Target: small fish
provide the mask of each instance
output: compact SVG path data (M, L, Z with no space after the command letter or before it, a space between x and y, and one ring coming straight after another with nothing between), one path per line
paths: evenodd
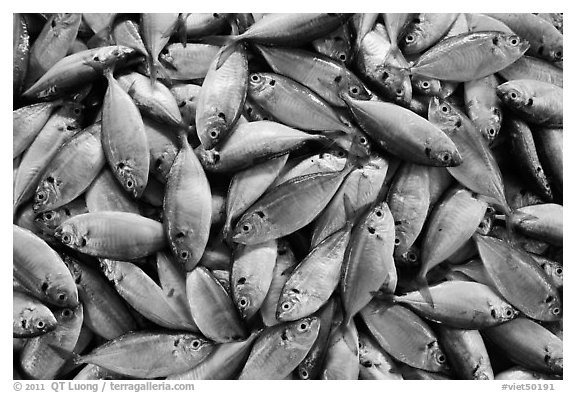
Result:
M357 380L359 375L360 369L358 339L358 332L354 322L351 321L347 324L342 324L332 330L328 343L326 357L322 371L320 375L320 380Z
M57 322L51 310L38 300L22 292L14 291L13 294L13 337L18 338L29 338L39 336L56 329Z
M412 54L419 53L429 48L439 41L445 35L455 22L459 14L455 13L420 13L413 18L404 31L403 37L400 41L400 48L406 54Z
M558 246L562 246L563 242L563 206L555 203L550 203L546 204L541 204L523 207L514 211L511 218L511 224L521 232L528 236L545 241Z
M524 55L514 63L502 70L498 72L498 75L508 81L522 79L527 79L536 80L552 84L562 88L563 86L563 71L546 61L535 57Z
M402 374L398 373L395 362L391 356L383 350L373 337L365 333L359 332L359 360L360 364L359 377L364 380L403 380Z
M563 121L563 89L555 85L534 80L523 79L509 81L497 87L497 93L498 96L506 106L519 115L527 122L549 127L562 127Z
M349 29L347 24L343 24L331 32L323 36L312 41L311 44L316 51L344 64L348 65L352 58L352 47Z
M464 83L464 97L467 115L489 144L492 144L499 134L502 125L503 117L501 105L497 96L496 89L498 82L494 74L484 78L467 82Z

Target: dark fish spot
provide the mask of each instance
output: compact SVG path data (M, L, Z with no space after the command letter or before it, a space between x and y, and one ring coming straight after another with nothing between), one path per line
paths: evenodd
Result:
M215 18L219 18L221 16L217 13L213 13L213 17Z
M550 362L551 358L552 357L548 354L547 353L544 357L544 361L547 365Z
M398 220L399 221L394 221L394 225L401 225L402 223L402 221Z
M335 42L342 42L345 40L340 36L335 36L334 39Z
M462 125L462 121L459 119L458 119L455 124L456 129L457 128L460 128Z
M260 211L256 211L255 214L259 216L260 218L264 218L265 216L264 212Z
M286 334L286 331L284 331L283 333L282 331L281 338L284 341L288 340L288 338Z
M62 209L64 210L64 212L67 216L71 216L71 213L69 209L67 208Z
M175 235L175 239L180 239L185 237L186 236L184 232L179 232Z
M69 131L72 131L77 129L77 127L72 125L69 125L65 128Z
M253 109L252 107L248 107L247 109L247 113L250 115L251 113L252 115Z
M492 309L490 312L490 313L492 317L492 318L496 319L497 318L496 311L497 310Z
M431 148L427 147L424 150L425 155L428 157L430 157L431 152Z
M549 303L553 301L554 299L555 298L551 295L549 296L545 299L546 304L547 303Z
M46 180L50 183L54 183L54 179L55 180L52 176L48 176Z
M372 227L368 227L368 230L370 234L374 234L376 232L375 228Z
M371 368L373 366L372 362L368 361L364 363L363 366L369 368Z
M300 294L300 291L298 289L294 288L291 289L291 290L293 293Z
M21 323L22 328L25 329L26 329L27 325L26 320L22 320Z
M85 247L87 243L87 242L86 238L82 237L81 240L80 246L83 247Z
M181 101L178 105L179 108L181 108L185 106L186 105L186 101Z
M389 78L389 76L390 76L388 72L384 71L382 75L382 79L384 80Z
M246 278L245 277L241 277L242 278L238 279L237 283L240 285L241 285L245 284L246 280Z
M219 112L217 116L222 119L225 120L226 120L226 116L223 112Z
M439 227L438 232L440 232L444 229L442 228L440 228Z
M162 158L157 158L155 162L155 167L158 171L162 166L163 162Z
M276 82L273 78L272 80L270 80L269 84L270 86L274 86Z
M494 37L492 40L492 41L494 45L498 45L499 40L498 37Z
M123 170L124 169L126 165L122 162L118 163L117 167L119 170Z
M46 292L47 291L49 286L48 283L44 282L41 286L41 290L42 292Z
M536 168L537 172L541 172L542 170L542 168L540 167L538 167Z
M533 104L533 99L531 98L529 98L527 102L527 106L532 106Z
M345 61L346 61L347 57L346 54L342 53L339 55L340 60Z
M174 294L175 290L173 288L167 293L167 297L172 297Z
M336 83L340 83L342 79L342 76L336 76L334 79L334 80Z
M52 19L51 23L51 27L54 28L56 27L56 20L54 19Z
M537 54L538 52L538 55L542 56L544 53L544 47L542 46L541 45L538 49Z

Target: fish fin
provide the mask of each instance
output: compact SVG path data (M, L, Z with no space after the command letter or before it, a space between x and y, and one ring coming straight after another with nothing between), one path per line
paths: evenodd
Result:
M240 35L239 34L239 30L238 23L236 20L232 20L228 23L230 23L231 29L231 35L236 36Z
M431 294L428 282L426 278L426 273L422 272L421 272L417 275L416 279L416 283L418 287L419 292L427 303L433 308L435 307Z
M74 364L78 365L84 363L84 361L81 356L71 351L66 350L58 346L48 343L47 345L61 358L65 360L71 360Z
M236 49L237 44L241 42L238 38L242 36L234 36L229 43L228 43L221 48L218 55L217 54L218 58L216 65L216 70L218 70L224 63L234 52Z
M343 197L343 201L345 213L345 216L347 221L351 221L354 217L356 214L356 209L353 204L348 194L344 193Z

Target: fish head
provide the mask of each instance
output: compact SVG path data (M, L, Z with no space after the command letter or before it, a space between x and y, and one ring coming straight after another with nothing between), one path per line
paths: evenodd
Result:
M257 239L265 234L267 230L266 217L263 212L260 211L246 212L234 229L232 236L232 240L238 243L247 244L254 239Z
M81 282L82 276L82 269L78 262L69 256L67 255L63 257L63 261L66 266L70 272L75 283L78 284Z
M487 115L480 118L476 119L475 123L477 128L480 132L486 141L490 144L495 140L499 133L503 119L501 110L497 107L492 107Z
M118 178L124 189L134 197L138 199L142 194L147 184L147 178L140 179L136 174L137 171L134 170L131 162L127 161L122 161L117 164L117 168L114 172Z
M249 87L248 85L249 94L253 96L258 96L262 98L270 97L273 91L276 84L276 80L273 74L267 73L251 73L249 80Z
M64 209L60 208L60 209L46 211L37 215L34 219L35 224L45 233L52 234L57 227L67 218Z
M456 107L446 100L434 96L429 102L428 115L428 120L439 128L450 137L454 132L458 132L463 128L462 114Z
M404 53L416 53L420 51L419 48L424 37L423 33L419 26L418 27L419 23L414 23L411 28L402 38L399 43ZM418 22L418 20L415 21Z
M280 297L277 307L276 314L276 318L280 321L288 321L296 319L300 310L299 306L303 301L303 297L301 291L295 288L288 288L285 286Z
M26 317L27 322L30 329L36 333L43 334L53 330L57 326L57 321L53 314L44 312L38 309L32 309Z
M423 76L417 75L417 74L412 77L412 84L413 90L420 94L428 96L439 96L440 92L441 92L442 88L441 82L439 80Z
M495 304L490 305L490 313L493 319L501 323L509 321L515 318L520 313L516 309L506 302L502 301L501 303Z
M70 278L71 278L69 274L65 275L60 274L55 276L51 275L47 276L40 288L43 293L55 303L62 307L69 307L78 305L78 294L76 286L69 286Z
M561 35L559 39L556 36L550 37L553 40L549 40L547 36L544 34L543 39L542 47L538 49L540 54L548 60L554 62L563 62L563 39Z
M83 309L81 304L78 304L78 306L74 308L69 307L63 308L53 313L56 319L59 324L63 323L67 323L77 318L82 315Z
M404 266L410 266L415 267L420 264L420 250L416 245L412 245L408 250L402 253L395 253L394 258L395 262L400 264Z
M509 34L501 32L495 34L492 41L494 45L498 47L508 57L515 58L519 58L530 48L530 43L526 40L521 38L515 34Z
M440 346L437 340L427 343L426 348L427 362L429 367L435 371L433 372L447 372L449 369L447 362L447 358Z
M335 83L340 85L340 89L339 94L340 95L342 91L348 92L348 94L352 97L359 100L370 100L373 96L371 93L357 77L347 70L345 70L345 75L343 79L341 76L335 77Z
M92 57L92 61L99 64L102 69L109 67L117 63L120 63L125 61L131 56L137 53L136 49L122 45L116 45L114 46L109 46L100 48Z
M51 176L48 176L40 183L38 187L34 196L34 200L33 211L37 213L44 210L44 206L53 204L59 196L58 180Z
M549 295L544 301L548 304L547 311L549 315L549 319L552 320L558 320L562 318L562 306L560 302L560 300L558 296Z
M306 317L289 324L286 328L282 335L282 340L285 336L292 344L308 347L312 345L317 338L320 326L320 320L316 317Z
M80 130L80 124L83 120L85 106L79 102L65 101L62 106L58 112L59 115L66 119L65 123L62 127L66 128L69 131L74 131L73 128Z
M219 144L228 132L230 128L230 124L227 122L233 119L226 119L226 115L221 111L214 107L214 112L209 115L206 119L206 133L202 133L202 143L206 149L212 149Z
M434 162L439 166L448 167L453 167L462 164L463 160L460 154L457 150L455 146L445 146L444 148L436 149L430 152L429 157Z
M177 348L183 352L190 355L195 358L197 358L199 354L205 353L206 355L211 350L213 346L212 342L200 336L193 334L180 334L175 338L174 343L174 347Z
M371 156L372 150L372 143L366 133L362 131L358 130L353 134L352 142L348 151L349 154L355 157L362 158L367 158Z
M55 229L54 236L59 240L65 245L71 248L80 249L86 246L87 237L85 236L88 234L83 231L73 223L69 222L72 220L67 220Z
M377 68L375 85L379 87L379 90L383 97L397 104L405 107L409 106L412 99L412 84L408 73L403 69L392 66L385 66Z
M499 99L512 108L519 109L530 105L532 100L532 95L524 89L523 90L522 86L514 81L509 81L497 87L496 91Z

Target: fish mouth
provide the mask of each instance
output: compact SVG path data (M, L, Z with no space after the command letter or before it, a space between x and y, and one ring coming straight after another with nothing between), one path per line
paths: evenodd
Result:
M520 43L519 48L522 54L523 54L530 48L530 44L529 42L524 40Z

